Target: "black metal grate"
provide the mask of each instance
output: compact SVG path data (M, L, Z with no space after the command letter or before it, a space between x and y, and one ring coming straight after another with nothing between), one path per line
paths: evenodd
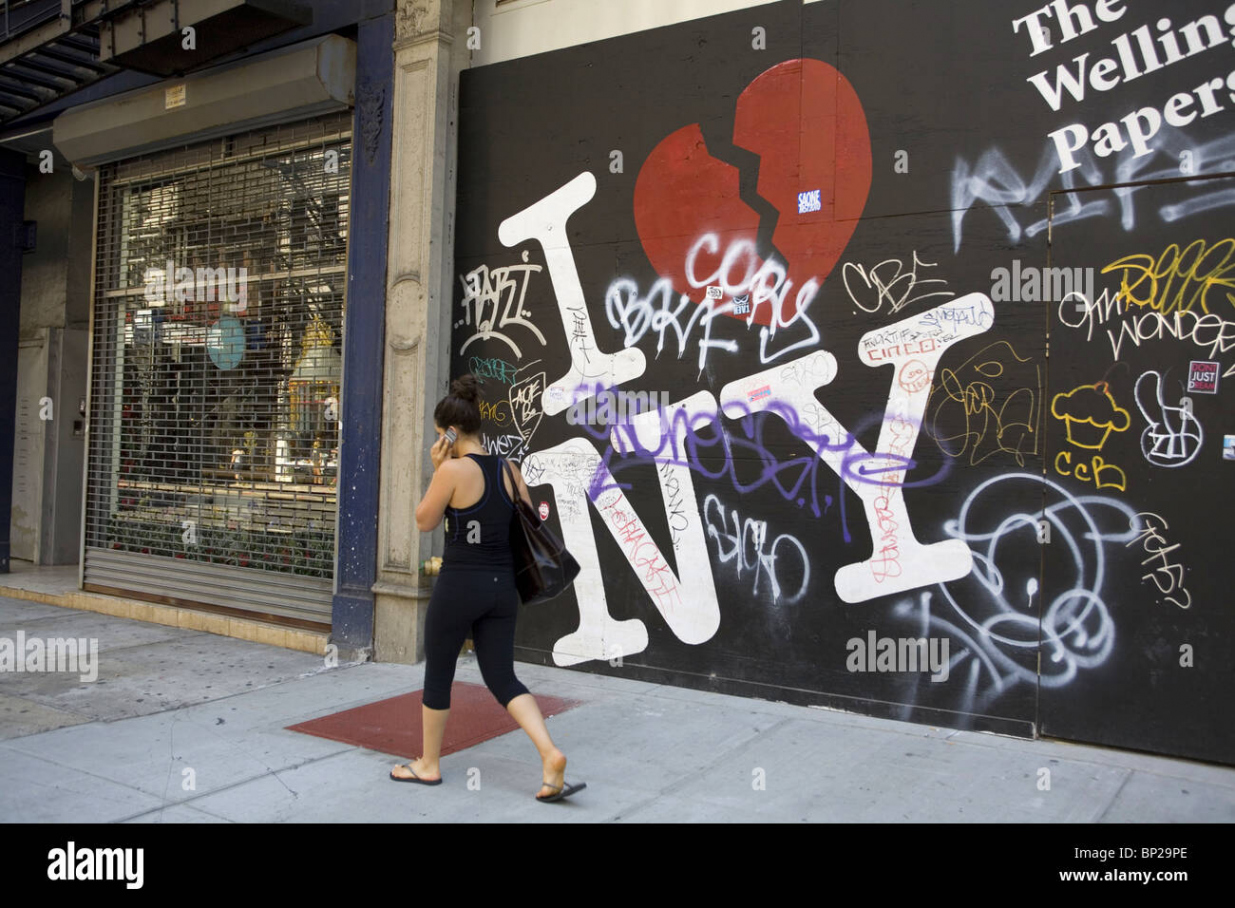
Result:
M333 577L343 321L350 205L351 116L343 115L264 130L108 166L100 171L86 523L87 577L91 583L89 549L148 557L158 573L176 565L168 559L231 566L227 592L203 593L199 600L245 606L235 577L271 577L270 572L327 580Z

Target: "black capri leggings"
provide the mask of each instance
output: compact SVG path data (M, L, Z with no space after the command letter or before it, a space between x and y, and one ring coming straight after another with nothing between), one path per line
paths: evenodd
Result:
M439 710L449 709L451 688L460 651L470 629L483 681L503 708L514 698L529 691L515 676L513 664L516 617L520 599L511 573L468 569L444 572L439 575L426 613L425 634L426 666L422 701L425 706Z

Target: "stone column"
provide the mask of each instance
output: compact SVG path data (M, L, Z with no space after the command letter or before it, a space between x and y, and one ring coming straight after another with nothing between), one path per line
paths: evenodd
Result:
M396 17L393 99L393 145L386 304L377 582L373 585L376 609L375 660L408 663L423 659L423 625L432 586L418 574L421 561L440 549L440 533L420 535L413 513L433 474L427 451L433 432L432 409L448 387L450 360L450 310L452 301L455 182L459 72L468 64L467 30L471 25L471 0L399 0Z

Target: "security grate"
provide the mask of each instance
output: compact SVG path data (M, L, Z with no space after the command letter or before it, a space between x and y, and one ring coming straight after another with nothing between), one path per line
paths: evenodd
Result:
M143 593L154 598L206 603L328 622L334 565L342 339L350 200L351 115L342 115L240 135L107 166L99 175L84 581L90 586Z

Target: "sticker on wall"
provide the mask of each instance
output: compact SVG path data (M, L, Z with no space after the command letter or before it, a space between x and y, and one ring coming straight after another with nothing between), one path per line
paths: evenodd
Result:
M540 519L544 521L548 519L550 511L550 507L548 501L542 501L539 505L538 511Z
M1217 393L1219 379L1218 374L1219 362L1193 361L1190 364L1187 392L1191 393L1195 392L1213 394Z
M1230 460L1235 460L1235 435L1225 435L1223 445L1223 459Z

